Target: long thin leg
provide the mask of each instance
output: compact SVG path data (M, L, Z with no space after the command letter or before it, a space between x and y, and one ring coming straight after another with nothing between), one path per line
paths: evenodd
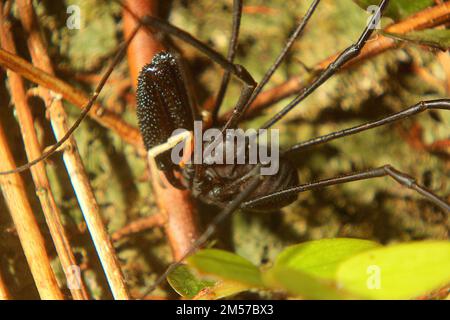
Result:
M297 27L289 38L284 47L272 65L267 71L263 77L261 81L255 89L250 98L244 106L240 109L236 106L234 111L232 115L225 125L223 130L234 127L239 121L249 107L261 92L264 87L268 82L274 73L282 62L286 56L288 52L296 40L302 33L316 9L320 1L321 0L314 0L308 9L308 11L300 22Z
M233 5L233 17L232 32L229 43L228 49L227 60L233 63L237 49L239 33L241 21L242 11L242 0L234 0ZM229 83L231 75L229 71L225 71L222 80L219 91L216 98L215 105L212 112L212 120L213 126L216 124L218 115Z
M260 127L265 130L270 127L282 118L291 110L323 84L333 75L346 63L359 55L363 47L375 30L373 26L376 25L375 20L378 19L388 6L389 2L388 0L382 0L379 5L377 13L372 18L363 31L358 41L347 48L325 69L319 74L317 78L296 97L285 107Z
M115 0L138 21L138 24L131 34L128 40L122 43L120 48L97 86L90 99L84 107L79 117L60 140L50 147L39 157L27 163L12 170L5 171L1 171L0 175L4 175L26 171L26 170L49 157L69 139L72 134L78 127L87 115L96 101L100 93L107 81L114 68L124 55L129 44L134 38L141 26L144 25L155 28L173 35L192 45L204 53L226 70L235 75L245 84L237 105L244 104L250 97L256 85L255 81L243 66L233 64L217 52L207 46L179 28L175 27L160 19L153 17L148 17L144 20L140 19L127 7L118 0Z
M125 5L118 0L115 0L126 10L141 24L154 29L158 30L176 37L191 45L206 55L212 60L221 66L225 70L237 76L244 84L235 108L238 110L242 109L250 98L257 84L256 83L248 71L243 66L236 64L230 62L218 52L211 48L183 30L157 17L147 16L142 19L138 17Z
M191 247L183 256L183 257L171 264L162 275L159 276L153 284L143 295L144 297L156 289L157 286L163 282L166 277L188 257L195 252L198 248L202 246L216 230L218 225L231 214L239 208L243 201L248 198L253 191L257 188L263 178L259 173L260 169L259 165L252 170L253 177L248 186L219 213L213 220L199 238L193 243Z
M430 201L441 208L446 212L450 212L450 205L433 193L424 187L417 184L414 178L397 170L390 165L386 165L381 167L357 173L353 173L346 175L301 185L274 193L269 195L245 202L242 204L242 208L256 206L259 202L277 198L277 197L289 195L295 193L299 193L311 190L354 181L364 180L381 177L388 176L392 178L401 185L417 192Z
M218 52L197 39L190 34L166 21L156 17L151 16L147 16L141 19L124 4L119 1L121 0L115 0L118 4L130 13L139 23L152 29L160 31L178 38L191 45L195 48L203 53L216 63L220 65L224 70L228 71L238 77L242 82L248 86L256 86L256 83L248 71L243 66L229 62L225 57Z
M335 132L308 140L295 145L283 152L284 154L294 152L309 147L326 143L332 140L355 134L367 130L384 125L386 125L400 120L428 110L435 109L450 110L450 99L442 99L438 100L422 101L407 109L382 119L372 122Z

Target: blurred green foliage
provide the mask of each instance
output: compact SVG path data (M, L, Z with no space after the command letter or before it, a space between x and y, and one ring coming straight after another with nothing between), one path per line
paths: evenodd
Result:
M314 299L405 299L416 298L433 290L439 289L450 281L450 243L446 241L422 241L383 246L371 241L347 238L336 238L311 241L291 246L283 250L270 267L259 268L238 255L224 251L207 249L199 251L186 260L186 264L178 267L167 277L175 290L183 296L198 299L223 297L222 287L227 284L229 295L248 290L263 290L283 292L287 297L300 297ZM206 285L199 286L199 282ZM204 279L208 279L208 285Z

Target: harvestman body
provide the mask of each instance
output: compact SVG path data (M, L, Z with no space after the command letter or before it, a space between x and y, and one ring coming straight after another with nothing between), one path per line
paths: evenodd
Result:
M257 165L247 164L236 165L232 164L201 165L196 169L193 164L183 166L183 181L178 181L173 172L182 169L171 160L170 148L161 148L177 129L193 130L193 122L196 117L194 108L190 105L186 89L177 60L173 55L167 52L163 52L156 55L151 63L143 67L138 79L137 98L137 112L139 123L145 146L150 152L150 157L154 156L158 168L163 171L170 183L177 188L188 188L192 190L193 196L208 204L224 207L246 188L252 176L250 173ZM284 158L280 158L278 174L265 177L257 188L251 194L248 199L255 200L262 196L291 188L299 185L297 170ZM256 205L250 205L245 209L256 211L271 211L282 208L296 200L296 193L262 201ZM167 147L173 147L172 141L178 141L172 138ZM158 152L154 152L157 147Z

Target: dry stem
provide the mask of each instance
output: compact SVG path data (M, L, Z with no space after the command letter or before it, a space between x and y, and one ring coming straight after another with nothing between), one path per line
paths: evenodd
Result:
M121 269L112 244L102 220L99 208L83 164L76 145L75 141L72 136L64 146L63 159L66 167L77 198L104 270L114 298L123 300L129 299L129 295ZM37 25L31 1L27 0L20 0L18 3L22 22L25 29L28 33L28 43L34 64L51 76L54 72L48 55L38 32ZM52 126L56 139L60 140L69 129L67 118L60 100L53 97L51 92L47 90L42 90L43 98L50 109L49 111ZM87 102L87 97L86 99L83 103Z
M154 214L148 217L144 217L136 220L130 223L124 227L116 231L112 234L111 239L115 242L120 240L131 235L150 229L154 227L162 226L166 222L164 216L158 213L159 214Z
M19 174L10 174L12 175L0 176L0 186L14 223L35 283L41 298L47 300L63 300L63 295L59 288L54 274L50 265L50 260L46 252L44 239L40 231L29 201L26 194L24 182ZM11 151L8 146L6 137L3 128L0 123L0 170L7 170L16 168Z
M42 162L31 168L32 175L38 197L57 252L64 270L68 272L76 265L76 262L60 217L61 213L54 198L45 169L44 162ZM14 72L8 71L8 75L11 91L11 97L15 106L23 138L28 159L31 160L39 157L41 153L39 141L34 126L34 120L27 100L25 88L22 78ZM0 31L1 42L3 47L10 52L15 53L15 47L10 28L10 24L3 21L0 7L0 20L2 24ZM88 298L86 288L80 278L80 289L70 289L74 299L79 300ZM70 277L72 275L66 274Z

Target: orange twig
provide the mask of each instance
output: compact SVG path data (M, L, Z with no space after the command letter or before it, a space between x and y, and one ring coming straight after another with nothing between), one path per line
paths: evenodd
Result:
M156 168L150 168L152 172L152 181L156 199L161 213L167 220L165 229L172 251L174 259L179 259L184 253L188 251L192 243L198 236L198 230L195 210L188 192L173 188L165 179L164 175L159 173ZM163 49L162 45L153 36L149 31L141 30L128 50L128 57L130 73L136 79L140 70L145 64L149 63L155 54ZM129 0L125 1L126 5L136 16L141 17L145 15L156 15L158 8L158 2L153 0L145 0L133 1ZM137 22L131 14L126 10L124 10L124 31L126 36L133 29ZM137 85L134 81L133 86Z
M278 13L278 10L275 9L267 6L258 6L247 5L243 6L243 13L246 14L257 14L270 15L274 15Z
M111 239L115 242L120 240L131 235L142 232L142 231L147 230L154 227L162 226L165 222L165 218L160 214L155 214L148 217L144 217L134 221L122 228L116 231L111 235Z

